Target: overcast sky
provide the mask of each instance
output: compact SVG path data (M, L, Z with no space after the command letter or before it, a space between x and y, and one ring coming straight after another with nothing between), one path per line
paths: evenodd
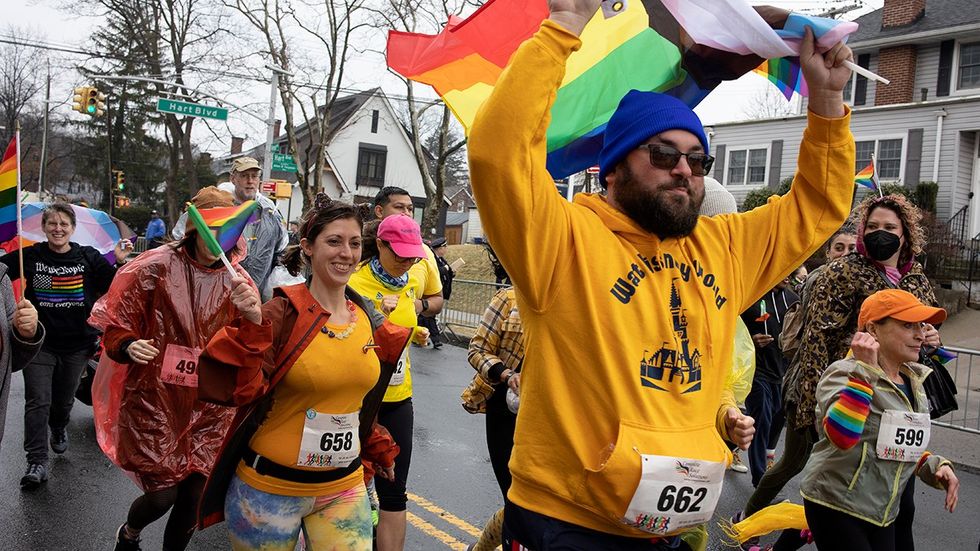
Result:
M13 0L13 9L4 10L6 23L17 28L28 28L45 42L73 47L88 47L88 37L98 24L98 19L73 14L57 9L58 0ZM257 119L267 117L269 92L268 84L246 81L233 84L240 91L227 99L235 104L245 106L257 117L232 110L228 124L213 126L214 132L197 126L194 135L195 143L204 150L220 156L229 150L231 134L246 137L245 148L251 147L265 141L265 128ZM709 95L695 110L706 125L745 118L744 108L770 85L761 76L749 74L736 81L724 83ZM348 65L349 78L344 87L356 90L380 86L397 102L397 97L404 95L404 89L398 80L386 73L383 59L380 55L369 53L358 53ZM52 52L53 67L52 99L67 102L54 108L64 113L70 113L70 97L72 88L85 80L74 69L73 62L81 59L77 56ZM793 10L804 10L823 7L827 2L805 0L772 0L749 3L774 5ZM849 19L882 5L883 0L870 0L863 2L868 8L850 13ZM0 29L0 35L8 36L9 26ZM436 97L430 88L424 86L426 94ZM313 52L317 47L310 41L309 48ZM378 35L378 44L383 44L383 36ZM38 50L38 55L46 55L45 50Z

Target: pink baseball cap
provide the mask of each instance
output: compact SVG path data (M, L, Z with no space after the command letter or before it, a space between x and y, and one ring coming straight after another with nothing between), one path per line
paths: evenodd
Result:
M407 215L399 214L390 216L382 220L377 231L377 237L388 243L396 255L405 258L425 258L426 254L423 245L419 224L412 218Z

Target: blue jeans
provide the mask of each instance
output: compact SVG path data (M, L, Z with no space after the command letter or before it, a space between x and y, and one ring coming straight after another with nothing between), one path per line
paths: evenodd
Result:
M766 453L771 429L775 418L781 407L781 383L768 381L761 378L753 379L752 387L745 403L748 415L754 418L756 432L748 451L752 483L753 487L757 486L766 471Z
M48 463L48 427L61 430L67 426L81 375L91 354L91 350L87 348L78 352L56 354L42 349L31 363L23 369L25 388L24 446L28 463Z

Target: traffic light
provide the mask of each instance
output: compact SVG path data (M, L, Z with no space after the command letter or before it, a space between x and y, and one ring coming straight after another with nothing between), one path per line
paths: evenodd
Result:
M124 172L120 170L114 171L116 181L116 188L117 192L121 192L124 190L125 182L125 176Z
M86 111L86 103L90 88L92 87L85 86L81 87L77 87L74 89L74 93L72 109L83 114L88 114Z
M85 98L86 99L85 108L85 112L91 116L98 117L104 114L105 106L104 102L106 98L105 94L101 93L96 87L87 87Z

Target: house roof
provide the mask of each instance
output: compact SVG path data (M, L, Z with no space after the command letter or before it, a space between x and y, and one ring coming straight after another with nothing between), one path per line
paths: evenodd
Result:
M464 193L465 200L464 201L464 206L469 207L475 206L475 201L473 198L471 193L466 185L457 185L449 187L445 191L444 196L450 203L455 200L456 196L460 193Z
M452 226L461 225L468 222L469 216L469 212L447 212L446 217L446 226Z
M373 96L377 93L382 93L380 88L376 87L354 94L338 98L332 106L328 128L328 133L332 134L342 127ZM265 146L264 142L238 154L230 154L214 158L211 165L217 175L227 172L230 168L230 161L241 156L251 156L261 162L264 156ZM283 132L273 140L273 144L286 147L288 143L287 134ZM304 122L296 128L297 136L305 133L307 126Z
M980 24L980 11L977 7L976 0L926 0L925 14L916 21L908 25L881 29L883 9L879 9L860 17L855 20L860 26L858 30L849 37L849 44L853 46L858 45L862 42L933 31L937 32L973 23Z

